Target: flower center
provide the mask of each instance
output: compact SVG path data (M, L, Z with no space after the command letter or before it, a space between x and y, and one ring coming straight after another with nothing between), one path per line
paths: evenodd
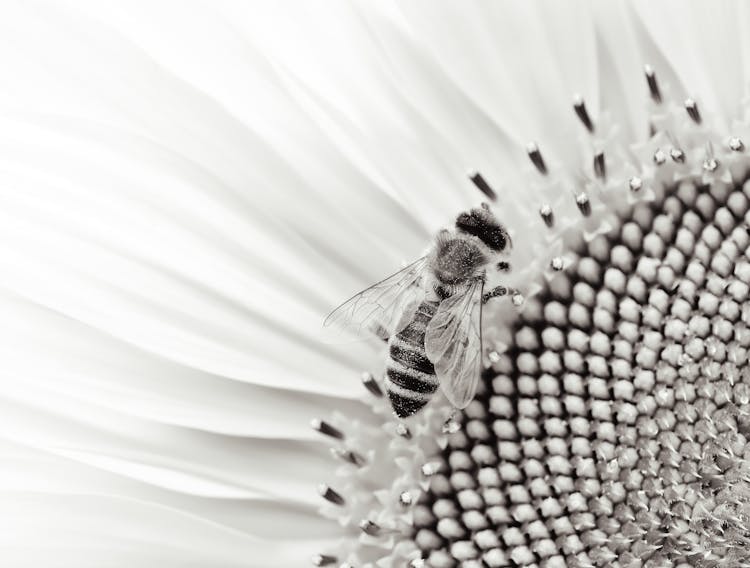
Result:
M594 123L582 99L574 100L574 109L586 134L583 175L571 178L532 142L526 149L533 171L528 185L538 199L533 212L545 236L510 263L508 275L541 282L518 312L485 318L486 344L505 344L488 355L492 363L472 403L441 429L445 409L431 403L409 426L394 421L375 379L368 375L364 384L375 396L374 410L384 421L378 425L342 418L317 429L343 447L335 455L345 462L337 472L341 494L323 485L324 513L336 519L353 535L336 555L316 557L315 565L367 566L384 565L439 568L742 566L750 565L750 411L750 371L746 366L750 341L750 182L744 182L750 170L744 143L737 136L720 141L692 98L670 107L651 68L645 68L652 104L650 140L625 151L615 143L617 130L605 116ZM477 173L470 178L486 196L497 196L485 179ZM745 138L750 128L736 123ZM354 458L346 451L366 448Z
M461 430L449 436L448 447L438 455L429 489L414 509L414 540L428 566L439 568L457 566L611 566L616 559L624 566L743 565L750 560L750 469L744 455L750 423L750 374L745 368L750 337L745 306L750 288L750 238L745 220L750 183L728 192L683 181L655 202L637 204L617 229L592 239L538 296L529 300L513 326L513 339L506 353L494 357L493 369L473 403L463 412Z

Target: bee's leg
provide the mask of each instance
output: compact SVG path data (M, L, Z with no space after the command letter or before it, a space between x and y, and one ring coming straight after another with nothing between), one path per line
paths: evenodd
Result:
M512 288L507 288L503 286L498 286L482 294L482 304L487 303L491 299L496 297L500 297L508 295L515 295L519 293L518 291Z

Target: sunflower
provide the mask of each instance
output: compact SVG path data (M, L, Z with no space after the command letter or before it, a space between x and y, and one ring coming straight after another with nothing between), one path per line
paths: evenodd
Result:
M378 566L382 567L747 566L750 500L748 453L747 297L750 289L746 77L748 7L740 2L409 2L158 3L122 5L114 2L9 4L0 8L0 65L7 80L0 96L0 248L2 320L0 556L8 566ZM519 290L524 300L494 299L485 310L486 371L474 402L446 423L449 408L439 397L410 422L395 420L379 378L387 355L381 344L322 344L319 324L336 303L419 256L435 232L462 211L493 197L492 209L507 225L514 243L504 284Z

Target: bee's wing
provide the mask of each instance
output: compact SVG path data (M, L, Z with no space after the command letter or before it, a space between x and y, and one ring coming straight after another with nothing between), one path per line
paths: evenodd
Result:
M331 327L338 331L347 331L358 335L363 331L369 331L385 340L402 330L413 319L417 309L425 297L423 281L426 264L426 257L422 257L391 276L375 284L354 296L333 311L324 321L324 327Z
M425 341L426 354L434 366L443 392L455 408L463 409L470 403L475 394L482 368L481 314L482 308L483 279L477 278L464 289L450 296L441 302L434 316L429 323L426 330Z

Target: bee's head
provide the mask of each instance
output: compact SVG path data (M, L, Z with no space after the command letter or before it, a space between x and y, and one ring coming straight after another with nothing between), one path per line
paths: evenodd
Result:
M457 230L477 237L492 250L498 252L502 252L512 244L507 230L500 224L488 207L484 205L480 208L475 208L467 212L462 213L457 217L455 222Z

